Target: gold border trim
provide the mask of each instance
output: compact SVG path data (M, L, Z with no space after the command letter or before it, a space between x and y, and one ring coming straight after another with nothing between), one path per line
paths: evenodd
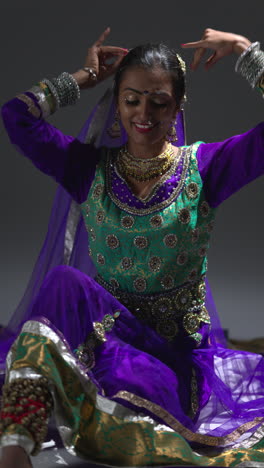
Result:
M130 402L136 406L146 409L158 417L164 420L167 425L171 427L174 431L178 433L186 439L192 442L196 442L210 446L223 446L237 439L245 432L264 420L264 417L260 417L256 418L252 421L244 424L226 436L222 437L206 436L202 434L193 433L192 431L183 426L180 422L164 409L158 405L136 395L126 391L120 391L112 398L120 398Z
M66 341L47 325L49 321L45 319L46 324L36 321L29 321L24 324L22 331L42 336L49 338L57 349L57 350L79 379L85 391L94 398L95 405L99 410L124 420L145 420L145 415L128 409L118 402L113 401L98 394L98 389L87 374L71 351ZM176 432L189 441L198 443L209 446L224 446L236 440L248 430L260 423L264 422L264 417L259 417L250 422L244 424L226 436L222 437L207 436L202 434L195 433L187 428L162 407L152 402L126 391L120 391L111 398L119 398L129 402L140 408L146 409L159 418L163 419L164 423L172 430ZM56 416L59 431L67 449L71 453L75 453L73 446L69 442L69 438L71 431L64 419L63 415L60 411L56 411ZM16 371L11 370L9 378L17 377L20 372L30 372L38 377L34 370L29 368L24 368ZM16 341L8 354L9 367L12 363L12 356L16 347ZM259 439L260 431L259 427L254 435L258 435L258 440L253 440L253 434L250 438L253 443L248 448L256 443ZM164 427L151 418L146 421L151 423L156 427ZM59 401L57 402L56 409L60 407ZM244 448L242 443L239 447ZM261 429L264 429L264 424Z

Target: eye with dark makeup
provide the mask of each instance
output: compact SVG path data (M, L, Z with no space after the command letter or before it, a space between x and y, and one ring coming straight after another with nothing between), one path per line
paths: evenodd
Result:
M138 99L131 99L125 98L125 103L132 106L137 106L140 102L140 100ZM162 107L166 107L167 105L167 103L165 102L160 103L153 100L150 100L152 106L160 108Z

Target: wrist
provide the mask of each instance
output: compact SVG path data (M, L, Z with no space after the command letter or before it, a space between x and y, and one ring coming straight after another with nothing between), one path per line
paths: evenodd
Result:
M95 81L87 72L82 69L81 69L72 74L73 78L75 79L78 85L81 90L86 88L93 87L96 85Z
M242 36L238 36L234 41L233 45L233 49L236 54L240 55L248 49L248 48L252 43L247 38Z

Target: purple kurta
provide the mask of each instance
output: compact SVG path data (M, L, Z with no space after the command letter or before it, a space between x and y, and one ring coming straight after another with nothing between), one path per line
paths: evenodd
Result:
M251 424L255 417L264 417L264 364L261 356L226 349L206 341L200 348L179 350L176 343L170 344L156 334L152 329L138 321L128 310L92 279L72 268L64 266L53 270L45 280L32 308L29 318L44 316L63 333L73 351L92 330L92 322L118 309L122 312L106 342L96 350L96 363L93 373L98 385L111 398L120 391L125 390L161 406L192 431L210 435L225 436L246 423L250 423L248 430L253 432L263 421ZM92 183L101 151L72 137L66 136L46 121L34 118L28 111L24 102L14 98L2 108L3 118L11 141L42 171L51 176L64 187L77 203L82 203L86 198ZM200 144L197 155L198 165L207 201L211 207L215 207L247 183L264 173L264 122L243 135L236 136L219 143ZM194 367L198 385L198 411L195 418L189 417L191 389L191 372ZM157 420L158 416L149 409L148 413ZM121 402L128 405L134 402Z
M76 138L65 135L59 130L43 119L37 119L30 114L25 103L17 99L13 99L4 105L2 109L2 116L11 141L25 155L43 172L51 176L66 189L78 203L82 203L86 198L94 176L96 164L100 157L100 150L96 149L90 145L82 143ZM232 137L222 142L205 144L200 145L197 156L199 170L203 181L203 186L209 206L215 207L245 185L264 173L264 121L255 128L243 134Z

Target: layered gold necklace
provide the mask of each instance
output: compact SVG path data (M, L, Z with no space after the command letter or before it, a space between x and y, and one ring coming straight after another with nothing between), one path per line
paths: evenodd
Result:
M165 151L159 155L155 157L145 159L141 158L137 158L129 153L126 146L121 148L118 154L116 164L118 170L121 175L125 177L131 177L137 181L141 182L150 180L157 177L161 176L166 173L171 166L173 162L175 156L174 151L174 147L169 143Z

